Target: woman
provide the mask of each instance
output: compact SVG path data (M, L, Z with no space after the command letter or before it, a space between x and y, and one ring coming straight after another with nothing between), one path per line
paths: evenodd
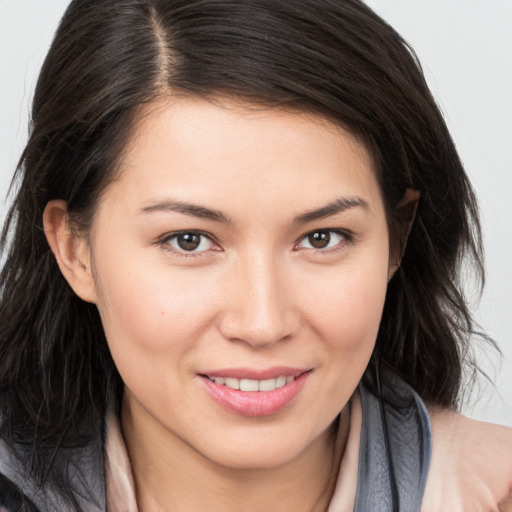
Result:
M31 136L20 162L20 187L7 221L2 243L8 252L2 274L0 387L1 393L0 502L6 510L154 511L159 510L296 510L367 511L512 510L512 435L508 429L469 420L455 413L473 323L457 283L462 255L470 255L481 271L479 224L475 198L448 132L413 55L398 35L360 1L250 1L76 0L69 5L44 64L34 98Z

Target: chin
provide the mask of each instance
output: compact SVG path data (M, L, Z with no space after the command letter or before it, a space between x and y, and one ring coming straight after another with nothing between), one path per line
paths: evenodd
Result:
M256 450L248 450L246 446L245 449L236 453L222 454L214 454L210 459L213 463L228 469L233 469L241 471L245 470L250 471L279 469L293 462L301 452L300 449L291 450L283 449L277 451L269 449L264 451L260 449Z
M266 470L280 468L299 460L317 443L323 443L325 438L330 435L332 429L328 428L317 436L311 438L311 433L301 432L297 430L291 433L289 428L278 434L275 427L271 430L263 428L249 433L228 436L222 440L212 439L210 446L206 447L202 453L212 462L227 469L248 470Z

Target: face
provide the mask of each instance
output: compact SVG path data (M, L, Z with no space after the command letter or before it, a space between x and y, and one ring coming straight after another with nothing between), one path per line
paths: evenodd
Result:
M275 109L248 108L228 102L218 105L197 99L181 99L155 105L142 116L122 161L119 178L108 187L100 201L90 235L90 254L96 289L96 300L113 357L126 386L126 395L136 416L168 437L185 443L201 456L229 467L270 467L292 461L325 434L357 386L372 353L381 316L389 273L389 246L385 214L371 159L365 147L347 132L319 118Z

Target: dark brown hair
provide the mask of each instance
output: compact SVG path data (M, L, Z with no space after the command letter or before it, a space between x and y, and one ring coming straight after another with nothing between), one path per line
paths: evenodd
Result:
M396 243L401 221L401 200L407 187L421 192L417 214L399 268L389 285L374 358L402 376L429 403L447 407L456 406L473 323L458 282L463 255L473 257L477 272L482 273L479 223L475 197L441 114L427 86L416 57L399 35L359 0L73 0L65 13L42 69L33 100L30 137L17 171L19 190L7 218L0 246L7 255L1 275L0 324L0 389L3 420L1 430L3 437L30 445L35 455L65 445L89 418L101 418L110 395L116 395L122 384L110 356L97 310L74 295L58 269L42 230L42 213L49 200L64 199L76 228L88 229L98 196L115 174L116 164L132 129L138 108L170 92L211 98L222 96L316 113L342 125L362 139L374 154L392 239Z

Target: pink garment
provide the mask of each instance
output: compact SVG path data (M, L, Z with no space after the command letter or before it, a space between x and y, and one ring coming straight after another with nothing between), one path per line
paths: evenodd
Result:
M107 512L138 512L133 475L128 453L121 429L120 421L114 411L110 410L107 415L106 426L106 459L105 466L107 501ZM334 493L327 512L353 512L355 502L357 483L359 449L362 421L362 412L360 399L357 391L349 403L350 424L349 433L339 471Z

